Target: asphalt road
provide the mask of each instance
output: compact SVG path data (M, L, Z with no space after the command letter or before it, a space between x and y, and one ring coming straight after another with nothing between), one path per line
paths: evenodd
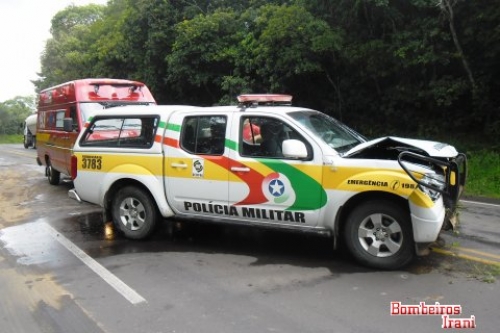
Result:
M42 168L35 164L35 149L25 149L20 145L0 145L0 323L0 333L31 332L111 332L356 332L438 332L444 325L475 323L477 332L497 332L499 323L500 269L496 264L500 261L500 207L495 202L483 203L469 199L461 203L461 221L459 233L446 232L429 256L418 259L405 270L388 272L372 270L357 266L344 251L332 251L330 242L324 238L235 227L189 224L179 224L174 229L163 225L152 239L145 241L130 241L114 233L113 226L102 221L99 208L86 203L80 204L67 197L71 182L63 182L58 186L49 185ZM393 313L407 305L424 307L440 305L460 310L447 318L440 315L391 315L391 301Z

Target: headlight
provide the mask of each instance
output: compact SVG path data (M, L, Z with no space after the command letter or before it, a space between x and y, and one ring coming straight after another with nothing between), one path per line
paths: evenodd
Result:
M445 189L445 179L443 175L435 174L425 174L420 181L423 184L419 184L420 190L430 197L434 201L440 198L441 194Z

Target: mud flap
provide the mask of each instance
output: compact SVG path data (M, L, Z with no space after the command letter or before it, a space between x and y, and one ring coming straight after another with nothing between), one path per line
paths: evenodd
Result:
M456 230L459 222L458 214L455 212L448 212L445 217L444 224L443 222L442 230L446 230L444 231L451 230Z
M430 248L432 243L416 243L415 246L415 251L417 256L427 256L430 254L431 248Z

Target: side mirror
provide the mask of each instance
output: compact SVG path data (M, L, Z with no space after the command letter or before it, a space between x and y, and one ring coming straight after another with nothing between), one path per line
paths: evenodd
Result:
M69 117L68 118L64 118L63 123L63 128L65 132L72 132L73 130L73 119Z
M284 140L282 143L282 152L284 157L291 158L300 159L304 159L308 158L308 154L306 146L302 141L294 139L290 139L288 140Z

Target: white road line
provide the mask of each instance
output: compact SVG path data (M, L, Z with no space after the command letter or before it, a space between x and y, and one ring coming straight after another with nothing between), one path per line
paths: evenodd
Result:
M460 200L460 202L468 203L473 204L489 206L496 207L500 207L500 205L498 204L486 203L474 201Z
M109 271L95 260L88 255L60 233L45 222L43 222L50 235L54 238L78 258L93 271L131 303L135 305L140 303L147 302L144 298Z

